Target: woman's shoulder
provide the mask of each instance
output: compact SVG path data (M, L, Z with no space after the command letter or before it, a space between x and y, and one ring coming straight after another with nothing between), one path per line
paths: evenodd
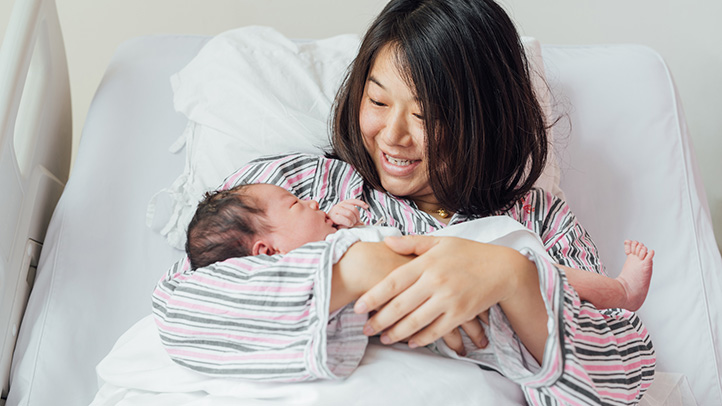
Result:
M305 153L288 153L284 154L266 155L254 159L244 165L226 178L221 187L225 189L244 183L269 183L288 188L287 183L292 183L314 177L319 165L325 158L322 156ZM300 174L304 176L297 176Z
M544 189L535 187L528 192L515 202L505 214L515 219L523 224L531 225L537 223L543 223L549 224L552 219L557 219L561 217L565 217L571 214L568 206L562 198ZM542 225L537 224L537 227Z
M557 195L549 191L549 190L538 187L533 187L516 203L524 205L531 204L541 204L543 203L551 205L556 204L566 204L562 196Z
M282 187L303 198L312 198L320 202L325 199L329 199L328 204L337 203L338 199L359 198L364 185L363 180L351 165L341 160L326 156L307 153L286 153L259 157L250 162L225 181L226 188L234 186L240 183L271 183Z
M252 167L273 165L274 167L292 168L317 165L327 168L342 168L348 171L354 170L350 164L339 159L323 155L308 153L285 153L283 154L266 155L254 159L246 165Z
M286 163L309 162L317 162L325 157L321 155L294 152L294 153L273 154L260 156L248 162L248 165L260 165L272 163Z

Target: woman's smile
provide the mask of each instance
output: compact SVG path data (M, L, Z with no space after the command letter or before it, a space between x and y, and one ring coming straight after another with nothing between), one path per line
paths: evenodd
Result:
M365 147L373 161L383 188L389 193L414 199L421 197L428 198L431 192L425 156L426 140L426 132L420 104L413 89L409 85L399 70L394 48L389 45L380 50L368 75L359 114L359 121Z
M397 158L391 156L385 153L381 152L382 162L383 170L394 176L403 177L408 176L413 173L420 164L422 160L413 160Z

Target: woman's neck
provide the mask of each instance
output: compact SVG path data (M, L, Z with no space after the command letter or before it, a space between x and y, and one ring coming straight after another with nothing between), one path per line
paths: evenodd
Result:
M436 219L444 224L448 224L450 219L453 214L450 210L445 209L439 202L434 199L420 199L412 199L416 204L419 209L429 214Z

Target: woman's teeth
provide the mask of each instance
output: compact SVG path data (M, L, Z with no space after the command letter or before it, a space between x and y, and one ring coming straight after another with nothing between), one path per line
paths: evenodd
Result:
M387 160L391 163L398 166L406 166L410 165L414 161L408 160L403 160L394 158L386 154L384 154Z

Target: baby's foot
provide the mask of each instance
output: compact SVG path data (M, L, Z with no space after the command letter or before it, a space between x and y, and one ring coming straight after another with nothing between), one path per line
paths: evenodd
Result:
M633 311L637 311L643 304L648 292L652 273L654 252L653 250L648 250L645 245L636 241L625 240L624 245L627 258L620 274L616 279L620 282L624 289L626 297L625 305L619 307Z

